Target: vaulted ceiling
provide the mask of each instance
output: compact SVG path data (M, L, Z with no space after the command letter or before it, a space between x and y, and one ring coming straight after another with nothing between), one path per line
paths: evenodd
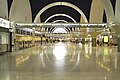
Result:
M32 22L33 22L36 16L40 10L49 4L56 2L67 2L72 4L78 7L85 15L88 21L90 21L90 16L91 10L93 5L92 5L95 0L34 0L29 0L32 14ZM80 21L81 19L81 15L74 9L70 7L66 6L58 5L59 6L55 6L50 8L43 12L40 16L40 21L43 22L50 16L54 15L55 14L66 14L74 18L77 22L82 22ZM54 22L52 21L58 20L60 19L65 20L69 22L73 22L71 20L67 18L62 16L57 16L59 17L55 17L49 20L49 22ZM18 4L17 1L19 0L8 0L8 12L9 14L14 1L16 1L16 5ZM102 22L107 22L107 18L105 10L105 8L103 8L104 12L103 10L102 17ZM110 0L111 3L114 11L115 13L115 6L116 0ZM100 0L101 2L105 2L101 0ZM22 9L22 5L21 3L21 7ZM98 0L96 0L96 1L100 1ZM100 8L99 6L98 9ZM25 1L27 0L23 0Z
M30 23L34 22L36 23L45 22L47 20L47 22L73 22L88 23L86 22L93 23L99 23L114 22L115 20L115 14L117 14L116 7L116 2L119 2L119 0L0 0L0 15L1 17L9 19L11 21L26 23ZM63 14L65 15L60 15L58 14ZM62 3L57 3L57 2L61 2ZM69 30L73 30L71 29L66 29ZM50 18L50 19L48 21L48 18ZM58 15L59 16L56 16L54 15ZM52 18L49 17L53 16ZM66 15L68 16L63 16Z

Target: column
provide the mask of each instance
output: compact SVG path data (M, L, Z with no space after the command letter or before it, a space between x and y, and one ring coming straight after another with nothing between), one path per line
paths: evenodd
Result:
M35 46L35 28L33 28L32 37L32 46Z
M120 25L116 25L112 27L111 27L117 34L117 43L118 47L117 51L120 52Z
M85 44L85 38L82 38L82 44Z
M10 48L10 52L12 52L12 32L10 32L9 37L10 35L9 39L11 40L9 40Z
M41 46L42 44L42 37L43 37L41 33Z
M94 36L92 39L92 46L95 47L96 47L96 38Z
M117 40L118 44L118 52L120 52L120 34L118 34L118 42Z
M85 44L85 38L88 36L84 35L87 33L81 32L80 36L82 37L82 44Z
M101 33L99 32L89 32L89 33L92 37L92 46L95 47L96 47L96 37Z
M9 28L10 34L10 52L17 50L16 49L16 26L15 22L11 22L10 25L10 30Z

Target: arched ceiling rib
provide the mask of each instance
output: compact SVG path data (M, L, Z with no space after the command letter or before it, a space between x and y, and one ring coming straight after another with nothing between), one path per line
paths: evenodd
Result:
M116 0L116 4L115 17L115 21L116 23L120 23L120 0Z
M11 21L22 22L28 22L26 23L30 22L31 23L32 22L32 18L31 7L29 1L30 0L23 0L25 1L21 0L13 0L13 2L11 6L9 17L10 22Z
M0 17L7 19L8 19L8 9L7 0L0 0Z
M101 0L101 1L103 5L103 7L106 13L107 18L107 22L114 22L114 18L115 20L114 16L114 12L113 7L110 0Z
M57 23L58 21L58 23L60 22L63 23L61 22L65 23L69 23L67 21L63 20L55 20L57 21L53 21L53 23ZM67 32L71 32L72 29L68 27L64 27L69 31Z
M93 0L92 3L91 7L90 18L89 22L91 23L95 22L96 23L102 23L103 16L103 12L104 10L103 6L101 2L101 0ZM99 7L99 11L98 9Z
M115 9L115 5L117 1L115 0L100 0L105 10L108 22L109 21L114 21L113 18L114 20L114 16L113 15L115 11L116 13ZM91 3L94 1L100 1L98 0L86 0L88 1L84 0L80 1L79 0L73 1L75 0L63 0L61 1L65 1L73 4L80 8L85 14L88 20L88 16L90 16L89 12L90 10ZM33 19L34 19L37 13L45 6L49 4L60 0L46 0L48 1L44 0L43 1L39 0L27 0L29 1L30 1L31 6L32 10ZM21 1L21 0L7 0L8 2L8 14L10 12L11 4L13 3L14 5L14 2L15 1ZM23 4L24 4L24 3L26 0L22 0ZM81 22L84 22L82 18L81 16ZM15 3L16 4L21 4L19 3ZM4 1L6 0L2 0L0 1ZM38 20L40 21L39 18ZM94 22L93 20L92 22Z
M58 22L63 23L61 22L65 23L69 23L65 20L57 20L53 21L53 23L57 23Z
M76 20L70 16L66 14L55 14L49 17L45 20L45 24L47 22L52 18L58 16L62 16L66 17L70 19L75 23L76 23Z
M73 21L75 23L76 23L75 19L70 16L66 14L55 14L51 16L46 19L44 23L48 22L50 19L58 16L62 16L67 17ZM69 31L74 30L74 29L67 28L68 30ZM51 31L51 29L53 29L55 27L52 28L46 29ZM65 20L64 19L64 21L65 21ZM57 20L57 22L58 22L58 21ZM53 23L53 22L52 21L52 23Z
M56 20L51 23L58 23L60 22L65 23L69 23L67 21L63 20ZM72 29L68 27L62 27L64 28L68 31L66 32L71 32ZM55 27L54 27L50 27L52 28L48 28L48 32L52 32L54 28L55 30Z
M48 5L41 9L35 18L34 22L37 22L38 19L43 12L52 7L60 5L65 6L71 7L72 8L79 12L84 19L87 24L88 22L88 21L86 17L82 11L76 6L70 3L66 2L56 2L52 3Z
M30 0L31 5L33 13L33 18L35 18L35 17L40 10L47 5L51 3L60 1L65 2L67 2L75 5L82 10L85 15L89 21L89 16L90 8L92 1L93 0L80 0L82 1L78 0L41 0L43 1L39 0L40 1L36 0ZM74 13L73 15L75 16ZM36 8L36 6L37 6L37 7ZM37 8L38 7L40 8ZM72 11L71 10L71 12L72 12ZM79 21L79 20L78 19L78 21Z
M62 6L58 5L60 6L55 6L48 9L42 13L40 17L41 21L41 22L45 22L46 19L50 16L56 14L66 14L72 17L77 21L75 22L80 22L80 19L81 15L74 9L66 6ZM73 14L74 12L74 16Z

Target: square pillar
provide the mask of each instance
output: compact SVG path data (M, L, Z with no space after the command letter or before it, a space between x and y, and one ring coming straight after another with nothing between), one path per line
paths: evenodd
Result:
M43 37L41 33L41 46L42 44L42 37Z
M96 38L92 38L92 46L95 47L96 47Z
M16 51L16 24L13 22L11 22L10 25L10 30L9 28L10 34L10 52Z

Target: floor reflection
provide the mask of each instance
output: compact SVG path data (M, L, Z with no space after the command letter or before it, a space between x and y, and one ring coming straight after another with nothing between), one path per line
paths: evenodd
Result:
M58 43L54 46L53 51L54 57L55 55L56 60L59 60L64 59L65 55L66 57L67 52L66 45L65 44L60 42L61 43Z
M41 80L39 79L48 80L89 80L87 79L92 80L119 80L120 67L120 57L118 53L117 52L117 47L112 47L102 46L92 47L91 44L86 44L84 45L80 43L79 44L73 43L67 42L69 43L64 43L60 42L60 43L44 44L41 46L36 47L23 50L9 54L3 55L5 56L0 56L0 80Z

